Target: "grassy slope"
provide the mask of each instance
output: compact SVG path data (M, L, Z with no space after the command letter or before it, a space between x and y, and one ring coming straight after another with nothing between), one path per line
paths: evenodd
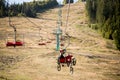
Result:
M68 28L67 29L68 34L71 36L70 43L71 43L67 50L67 52L72 54L76 57L77 61L77 65L74 68L74 74L70 75L68 67L64 67L63 66L62 71L58 72L56 68L56 61L58 54L54 50L56 45L56 41L54 40L49 40L51 39L55 39L55 35L51 34L56 27L57 26L56 21L58 17L57 12L58 14L58 10L57 8L49 10L44 13L38 15L39 18L33 19L34 18L15 17L11 18L12 22L12 24L16 26L18 34L22 34L22 35L18 35L18 39L20 40L24 39L22 37L23 34L24 36L25 47L18 47L15 49L11 47L6 49L5 44L6 35L9 33L13 34L13 30L8 25L8 18L1 18L0 21L0 80L52 80L102 80L119 80L120 78L120 61L119 56L120 58L120 52L116 50L115 49L113 42L102 38L97 32L89 28L87 22L88 24L87 18L85 14L85 8L84 3L77 3L75 4L71 4ZM63 26L61 27L64 31L65 27L66 13L67 5L65 5L62 9L63 12L62 16ZM38 43L41 42L47 42L45 41L50 41L53 43L49 43L45 46L39 46ZM11 42L13 36L10 36L10 40ZM40 36L39 34L39 30L41 27ZM67 41L65 41L65 45L67 45ZM43 40L39 37L42 36ZM35 24L31 23L34 22Z

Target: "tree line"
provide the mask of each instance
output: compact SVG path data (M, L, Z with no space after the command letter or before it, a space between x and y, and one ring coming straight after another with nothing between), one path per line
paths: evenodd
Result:
M36 17L36 13L41 12L48 9L52 8L58 5L57 1L55 0L46 0L40 1L42 0L38 1L40 0L36 1L35 0L31 2L24 2L21 4L16 4L16 3L9 5L8 2L7 2L4 0L0 0L0 17L11 16L18 16L22 15L30 17Z
M63 0L63 4L68 4L69 2L69 0ZM70 3L74 3L74 0L70 0Z
M34 0L31 2L24 2L21 4L16 4L16 3L9 5L9 1L8 3L7 0L0 0L0 17L11 16L22 16L20 15L31 17L36 17L36 13L40 12L44 12L43 11L54 7L58 5L58 4L57 0L36 0L38 1ZM69 0L64 0L63 3L65 4L69 3ZM73 3L74 1L75 0L70 0L70 3Z
M120 0L86 0L86 7L90 22L92 23L96 23L97 25L97 27L101 32L104 38L110 39L115 41L116 46L120 51Z

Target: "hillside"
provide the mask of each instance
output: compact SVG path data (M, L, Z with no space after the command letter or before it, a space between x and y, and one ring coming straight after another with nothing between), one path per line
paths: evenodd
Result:
M55 35L53 35L53 31L55 30L57 26L58 14L58 8L51 9L43 13L38 13L38 18L18 17L13 17L11 18L12 24L16 26L17 30L17 39L25 42L25 45L21 47L5 47L6 41L13 41L13 29L9 26L8 21L8 17L4 18L0 18L0 80L62 80L114 80L119 80L120 78L120 52L116 50L115 46L113 43L113 41L104 39L99 33L99 32L95 31L88 27L88 20L86 14L85 8L85 4L81 2L79 3L71 4L70 9L69 22L67 30L67 33L71 36L70 41L70 45L67 49L67 53L71 53L77 60L77 63L75 67L74 65L74 73L70 74L69 68L65 66L64 67L63 66L61 71L57 71L57 65L56 60L59 54L60 53L55 51L56 44ZM63 24L61 28L63 31L63 35L64 33L65 25L67 10L67 6L69 5L66 5L62 7L62 18ZM48 41L52 42L45 45L37 45L41 42L46 42ZM64 43L66 46L68 43L67 39ZM8 34L9 38L7 36Z

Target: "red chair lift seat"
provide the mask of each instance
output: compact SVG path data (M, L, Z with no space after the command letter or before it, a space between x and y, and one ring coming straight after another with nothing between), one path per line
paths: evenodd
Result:
M6 46L23 46L24 43L20 41L18 42L19 41L15 42L8 42L7 41Z
M40 43L37 45L46 45L46 43Z

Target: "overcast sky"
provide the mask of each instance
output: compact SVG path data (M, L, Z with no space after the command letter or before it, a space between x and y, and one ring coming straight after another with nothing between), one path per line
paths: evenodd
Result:
M18 3L27 2L34 1L32 0L6 0L9 1L10 5L12 3ZM57 1L62 3L64 1L62 0L57 0ZM74 2L78 1L79 0L74 0ZM41 1L42 1L43 0L41 0Z

